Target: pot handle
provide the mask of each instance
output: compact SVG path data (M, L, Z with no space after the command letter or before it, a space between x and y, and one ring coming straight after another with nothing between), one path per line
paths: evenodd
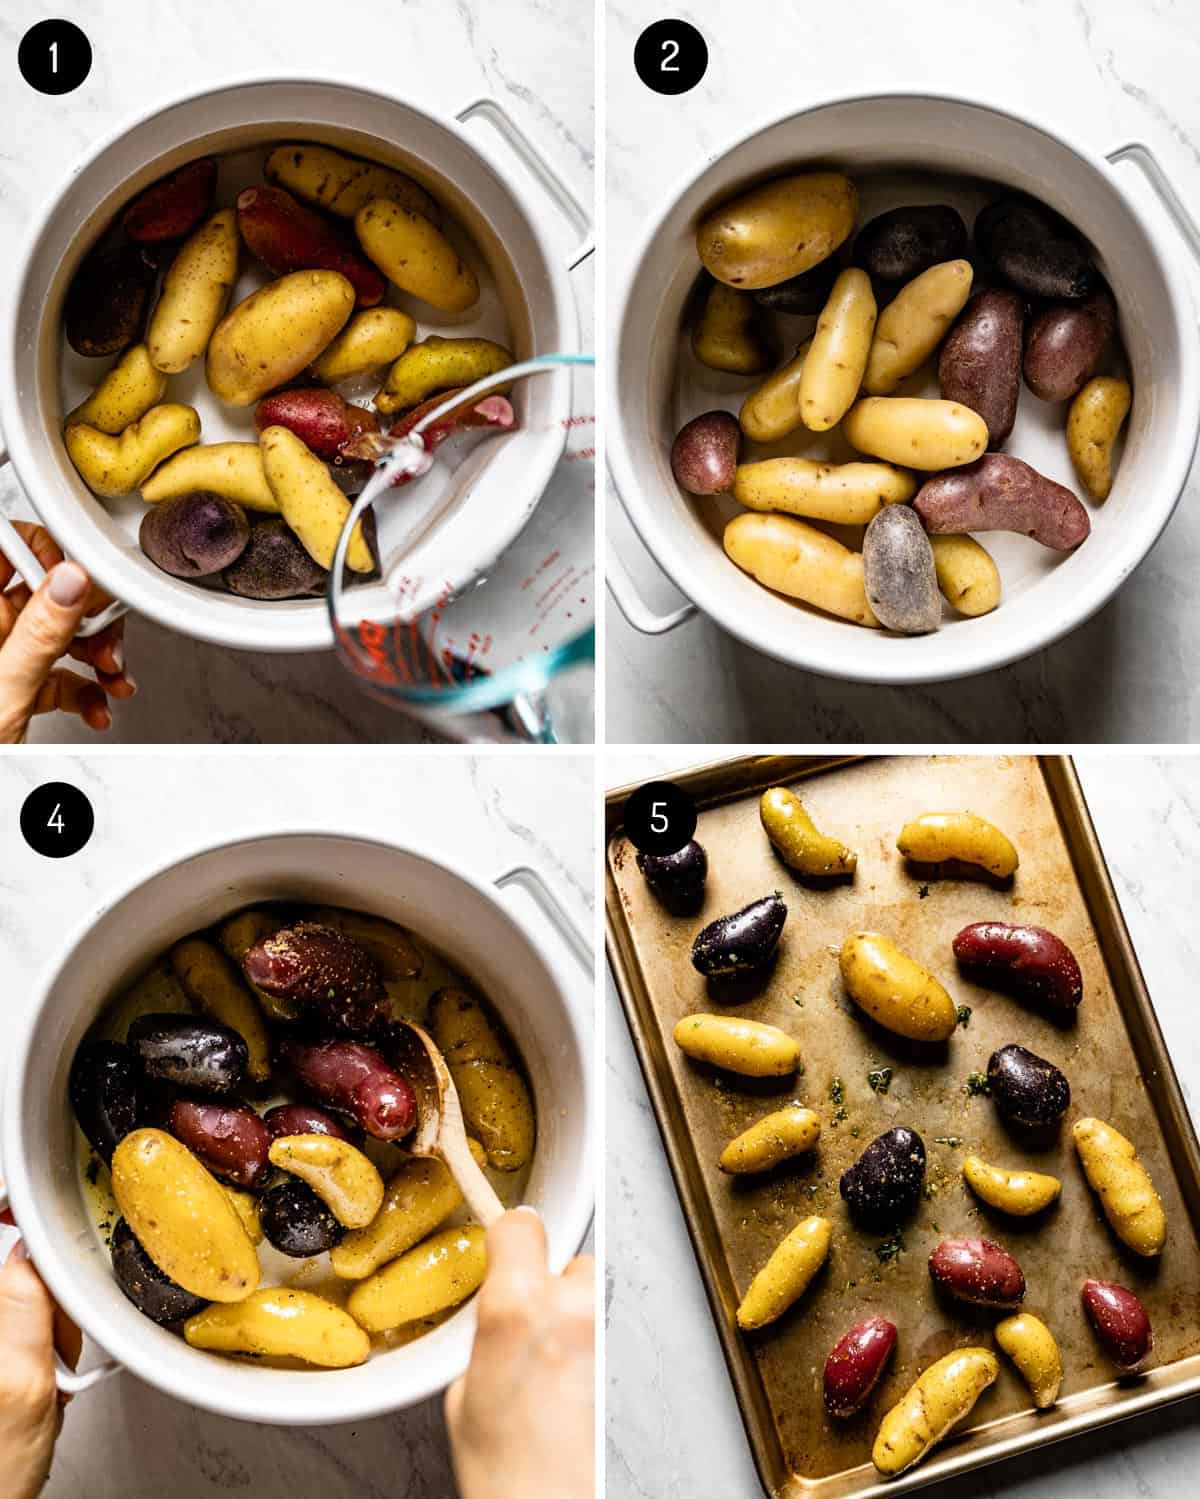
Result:
M494 876L493 884L501 889L514 884L522 886L533 899L563 939L578 963L590 977L593 972L593 952L589 938L537 870L528 865L518 864Z
M1127 160L1137 166L1157 195L1196 259L1200 262L1200 228L1174 187L1154 152L1143 142L1134 140L1120 145L1107 153L1106 159L1112 164Z
M609 544L606 558L606 581L608 589L626 621L641 634L662 635L674 629L692 617L697 611L696 605L688 602L666 613L657 613L643 598L615 547Z
M568 258L568 269L573 269L594 251L594 233L591 218L575 196L507 111L494 98L484 96L471 102L458 111L455 117L462 125L477 116L486 120L507 143L580 236L580 241Z

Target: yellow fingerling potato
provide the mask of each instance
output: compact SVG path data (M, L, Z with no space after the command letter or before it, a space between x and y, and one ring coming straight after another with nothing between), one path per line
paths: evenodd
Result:
M513 363L513 354L506 348L485 338L447 338L431 335L410 348L393 364L384 387L375 399L376 409L385 414L397 412L419 404L438 391L466 386L506 368Z
M349 1142L324 1134L302 1134L276 1138L270 1146L269 1157L271 1164L298 1177L325 1203L339 1223L350 1229L361 1229L373 1221L384 1202L384 1184L378 1170L365 1155Z
M389 198L427 217L435 224L440 223L440 213L435 200L408 175L372 162L351 157L326 146L303 143L279 146L268 156L264 170L267 180L281 186L306 202L345 218L352 218L372 199Z
M697 250L702 264L719 282L749 290L771 286L811 268L831 255L853 230L857 212L857 193L853 183L844 175L828 172L799 174L773 180L723 205L706 216L697 230Z
M833 1228L827 1219L815 1215L803 1221L789 1232L754 1278L737 1311L738 1326L747 1331L760 1328L774 1321L801 1296L827 1258Z
M156 503L199 491L209 491L258 512L277 514L279 508L266 479L258 442L227 442L190 448L176 455L158 469L141 487L141 498L149 503Z
M235 306L218 324L207 347L206 376L210 388L219 399L235 406L248 406L298 375L322 353L348 320L354 308L355 292L350 280L336 271L306 270L289 274L271 282Z
M812 1149L820 1136L820 1121L816 1113L797 1103L793 1103L760 1119L727 1145L719 1158L719 1169L728 1174L742 1175L767 1171L789 1158Z
M896 1476L925 1456L973 1407L982 1393L995 1381L1000 1368L993 1352L981 1347L964 1347L951 1352L925 1370L881 1422L871 1454L875 1467L886 1476Z
M127 350L105 376L90 397L67 416L65 425L87 425L103 433L114 436L142 417L163 398L167 387L166 377L151 362L146 344L140 343Z
M479 297L479 284L473 268L465 262L442 232L426 216L387 199L372 199L355 214L355 230L364 253L395 286L445 313L460 314L474 306Z
M1017 850L1004 833L981 817L967 812L936 812L921 815L905 824L897 840L897 848L905 858L921 863L933 864L956 860L980 866L996 878L1006 879L1012 876L1020 865Z
M404 1253L436 1230L462 1202L462 1195L453 1177L441 1161L415 1157L407 1160L385 1186L382 1206L369 1224L346 1235L330 1252L330 1262L336 1276L360 1281Z
M868 274L856 268L841 272L820 315L800 379L800 406L803 423L810 430L825 431L835 427L856 400L862 380L875 328L877 308Z
M311 909L310 920L337 929L366 949L375 960L385 979L409 979L421 975L424 963L422 952L405 929L387 920L337 907L322 906Z
M443 988L434 993L428 1012L430 1034L442 1052L458 1092L467 1129L483 1143L490 1165L501 1171L515 1171L527 1164L533 1153L535 1134L534 1110L529 1088L506 1038L481 1002L463 989Z
M186 370L202 355L222 318L238 272L240 243L235 210L220 210L189 237L179 249L166 274L160 296L147 329L146 341L154 367L168 374Z
M990 555L980 543L968 535L929 535L933 553L938 587L948 603L961 614L970 617L980 616L996 608L1001 598L1001 582L999 570Z
M674 1028L674 1040L683 1052L691 1058L734 1073L756 1077L785 1076L794 1072L799 1062L800 1050L798 1043L776 1026L731 1016L697 1013L683 1017Z
M1166 1237L1166 1220L1161 1200L1132 1142L1107 1123L1095 1118L1083 1118L1074 1123L1072 1137L1089 1184L1099 1197L1104 1213L1117 1236L1137 1254L1148 1257L1157 1256L1162 1250Z
M912 475L883 463L853 463L839 464L793 457L783 457L739 465L735 472L733 495L738 502L756 512L781 512L807 518L853 525L868 523L884 505L905 502L915 494L918 486Z
M800 386L804 364L812 342L811 338L800 345L791 360L773 373L747 397L740 410L739 420L743 433L753 441L764 443L776 441L803 427L803 419L800 408Z
M915 372L935 350L967 301L972 285L973 273L970 262L960 259L934 265L906 284L879 317L871 346L863 386L870 396L887 396L909 375Z
M252 1244L256 1246L262 1242L264 1237L258 1205L258 1200L254 1193L238 1189L224 1183L220 1183L222 1190L234 1209L244 1230Z
M1067 446L1073 465L1092 499L1104 500L1111 491L1113 448L1130 409L1132 394L1130 385L1122 379L1100 376L1089 380L1071 402L1067 424Z
M479 1288L486 1271L485 1233L477 1224L440 1230L355 1286L346 1304L353 1319L369 1332L383 1332L421 1318L429 1317L463 1302Z
M925 471L938 471L971 463L985 453L988 441L987 425L976 412L958 403L943 400L889 397L868 397L858 401L844 417L842 432L855 449L893 463Z
M141 1128L124 1137L114 1153L111 1170L112 1190L117 1206L151 1260L165 1274L191 1294L216 1302L240 1302L258 1287L259 1267L253 1243L223 1188L180 1142L160 1129Z
M249 1052L248 1074L256 1082L266 1081L270 1075L270 1045L262 1015L249 989L221 951L203 938L193 937L181 941L171 950L170 961L189 998L202 1010L216 1020L238 1032L246 1042Z
M957 1010L948 993L932 974L896 946L889 938L873 932L858 932L847 937L840 952L840 970L847 993L876 1022L895 1033L917 1041L934 1042L946 1040L957 1026Z
M392 307L378 306L357 312L311 367L311 373L324 384L332 385L393 363L409 346L416 332L416 323L407 313Z
M193 407L165 402L154 407L114 437L82 422L68 425L64 437L66 449L75 467L93 493L105 498L119 497L139 488L158 465L182 448L197 442L200 434L200 419Z
M1022 1217L1037 1213L1058 1199L1061 1193L1061 1182L1053 1176L1025 1170L1010 1170L988 1164L976 1155L969 1155L962 1163L963 1176L973 1191L987 1204L1010 1215Z
M326 569L331 568L339 538L352 508L351 503L333 479L327 468L290 429L277 425L266 428L259 437L264 472L281 514L313 560ZM374 561L358 520L354 527L346 554L346 565L353 571L366 574L374 570Z
M716 282L707 290L700 317L692 331L692 346L696 359L709 368L739 374L757 373L769 367L772 357L771 349L761 336L756 326L756 306L751 295Z
M862 557L823 532L789 516L750 513L738 515L724 528L723 547L732 561L766 587L863 626L879 627L867 600Z
M819 832L799 798L787 788L776 787L765 790L759 804L760 820L770 842L787 865L805 876L848 875L856 870L857 854L839 841Z
M341 1308L313 1293L284 1286L261 1289L235 1306L208 1307L187 1320L183 1327L187 1343L194 1348L223 1353L239 1353L268 1358L294 1358L322 1368L347 1368L367 1362L371 1342L361 1327Z
M1002 1319L993 1329L997 1343L1013 1362L1031 1390L1036 1408L1045 1408L1055 1404L1063 1375L1063 1369L1060 1351L1054 1336L1043 1322L1031 1313L1024 1312Z

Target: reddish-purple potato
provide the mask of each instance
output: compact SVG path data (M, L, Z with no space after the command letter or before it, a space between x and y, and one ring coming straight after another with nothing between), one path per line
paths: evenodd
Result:
M1090 521L1086 509L1072 491L1042 475L1020 459L1004 453L988 453L971 464L937 475L923 483L912 505L930 534L955 534L996 530L1020 532L1052 549L1066 552L1080 545L1090 533Z
M140 244L156 244L183 238L199 225L211 208L217 181L217 163L213 157L204 157L189 163L146 188L124 211L121 222L129 239Z
M1025 302L1016 292L1006 288L990 288L972 295L941 348L938 367L941 398L963 404L981 416L988 427L990 450L1002 448L1014 425L1020 391Z
M351 1136L344 1126L323 1110L307 1104L284 1104L272 1108L263 1115L263 1121L272 1139L301 1134L322 1134L350 1142Z
M416 1122L416 1100L409 1083L392 1069L377 1049L352 1041L328 1041L313 1043L287 1039L280 1043L279 1055L301 1084L330 1107L349 1115L368 1135L381 1140L397 1140L410 1132Z
M1068 945L1046 928L990 921L971 924L957 934L953 942L954 955L967 977L984 986L1004 990L1059 1014L1069 1014L1078 1008L1083 996L1083 981L1079 964Z
M315 922L300 922L275 932L250 948L242 958L242 970L252 986L339 1030L355 1033L365 1032L388 1015L388 1004L378 966L366 949L342 932Z
M333 270L345 276L355 289L358 308L368 308L382 301L387 283L376 267L367 260L342 225L331 222L278 187L258 186L245 189L237 198L237 217L239 232L252 253L276 276L309 269Z
M329 572L312 559L292 530L281 517L270 517L252 525L247 545L237 561L223 572L223 580L231 592L240 596L258 600L281 600L307 596L325 591Z
M292 432L318 457L330 464L338 459L346 447L365 434L377 434L379 430L378 416L372 411L349 403L334 390L295 388L274 393L259 401L255 409L255 424L259 433L274 425L280 425Z
M210 576L232 566L243 553L249 541L251 528L246 512L237 504L214 493L199 491L171 498L151 506L145 512L139 531L139 544L143 553L161 569L174 577L191 579Z
M825 1409L831 1416L845 1418L855 1414L866 1402L879 1380L896 1344L897 1330L894 1324L881 1317L871 1317L856 1324L835 1344L826 1361L823 1379Z
M929 1257L929 1270L935 1284L952 1296L971 1305L997 1309L1013 1309L1022 1302L1025 1292L1024 1275L1016 1259L1000 1246L987 1239L959 1237L942 1240Z
M675 437L671 453L671 467L677 482L690 493L701 496L709 496L732 492L741 444L741 430L737 419L727 411L716 410L704 413L688 422Z
M259 1115L250 1107L179 1098L172 1103L167 1118L167 1129L215 1175L239 1187L253 1188L264 1184L272 1170L269 1160L271 1135Z
M1047 308L1033 320L1026 340L1023 365L1025 382L1033 394L1046 401L1063 402L1072 399L1096 372L1102 360L1116 325L1116 306L1108 289L1102 288L1080 305L1060 305Z
M1089 1278L1082 1285L1081 1296L1085 1312L1106 1355L1124 1372L1133 1373L1142 1369L1153 1351L1153 1333L1149 1317L1143 1304L1136 1294L1119 1284Z

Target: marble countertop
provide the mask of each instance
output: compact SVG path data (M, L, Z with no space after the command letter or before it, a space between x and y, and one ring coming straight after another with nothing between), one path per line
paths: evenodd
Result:
M609 975L606 1010L607 1163L605 1192L607 1288L607 1492L610 1499L672 1499L701 1494L754 1499L762 1494L626 1023ZM1197 862L1200 858L1200 758L1076 757L1083 788L1193 1121L1200 1121L1200 1029L1193 1000L1200 945L1194 917ZM1195 1491L1195 1465L1200 1452L1200 1402L1193 1398L1082 1439L1069 1440L924 1491L935 1499L1178 1499ZM663 776L686 765L676 754L609 755L605 779L612 786Z
M0 1022L0 1072L23 994L52 958L56 943L116 888L200 840L300 822L337 831L382 834L429 848L485 881L516 861L537 867L588 931L593 887L593 768L590 756L565 753L478 758L450 751L398 761L368 752L340 757L243 751L233 774L227 752L197 753L184 757L13 753L0 760L0 814L4 827L0 865L0 970L6 976ZM454 1493L440 1397L396 1415L351 1426L285 1430L219 1418L174 1401L126 1373L77 1398L69 1409L45 1499L159 1499L210 1499L210 1495L245 1492L262 1499L450 1499ZM72 858L50 862L29 851L16 834L17 810L30 790L48 780L67 780L86 792L96 812L96 830L88 847ZM577 993L591 993L562 944L523 891L504 894L561 977Z
M447 116L481 94L497 97L585 204L591 203L593 162L593 36L589 8L570 14L546 0L507 0L500 6L473 0L406 0L402 6L382 6L371 0L342 0L333 8L308 0L212 0L201 7L185 0L92 0L72 14L91 39L95 56L91 75L76 92L57 98L37 94L19 79L13 61L0 105L0 241L11 247L23 241L28 223L98 138L175 98L253 71L292 70L354 77ZM129 620L127 658L140 690L134 701L117 705L105 742L421 742L437 737L430 730L365 696L330 653L270 657L234 652L177 635L144 618ZM39 0L9 0L0 19L0 48L12 60L24 31L48 13ZM57 715L38 720L31 742L97 742L77 721ZM585 341L592 330L593 260L572 273ZM0 470L0 510L16 518L33 518L9 466ZM562 248L569 249L573 234L563 225Z
M691 93L667 99L644 88L631 67L635 39L663 11L640 0L610 0L607 45L606 201L609 293L624 283L633 246L678 180L721 152L728 140L788 106L799 110L810 96L913 88L969 93L1045 121L1101 152L1132 136L1146 140L1193 209L1200 200L1200 105L1193 82L1200 63L1200 9L1181 0L1149 0L1135 7L1118 0L1026 0L1019 4L926 0L915 9L884 0L804 7L788 20L773 0L703 0L668 13L688 19L705 34L711 55L707 75ZM1190 742L1200 734L1200 697L1188 688L1200 672L1200 646L1191 609L1200 544L1200 474L1194 467L1183 500L1154 552L1106 609L1058 645L1009 668L952 684L884 689L835 681L792 669L755 652L700 616L661 638L638 635L610 601L607 613L606 731L608 742ZM607 531L652 604L663 611L682 601L640 546L615 498L609 497Z

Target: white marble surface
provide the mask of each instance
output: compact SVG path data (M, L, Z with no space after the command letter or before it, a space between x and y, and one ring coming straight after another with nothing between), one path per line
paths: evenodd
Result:
M591 931L593 876L593 766L590 756L556 752L540 756L495 754L483 759L445 750L398 759L370 753L241 752L235 772L225 751L186 757L12 753L0 760L0 966L5 977L0 1019L0 1066L5 1062L14 1019L34 979L53 957L56 942L117 888L186 847L249 829L300 825L392 836L439 851L446 860L485 880L516 861L538 868L585 929ZM211 1416L161 1395L127 1374L75 1400L69 1411L45 1499L206 1499L217 1494L246 1492L263 1499L449 1499L454 1494L440 1400L356 1426L280 1430ZM30 790L49 779L71 781L87 794L96 812L96 831L88 847L70 859L49 861L29 851L16 831L19 807ZM565 984L586 995L592 987L523 891L502 896L523 919Z
M607 1490L609 1499L663 1499L704 1494L731 1499L758 1499L761 1491L621 1006L609 976L607 988L606 1069L608 1135L606 1184L607 1378ZM1194 1122L1200 1119L1200 1029L1194 997L1200 945L1195 919L1200 861L1200 757L1095 757L1083 755L1075 761L1117 891ZM926 1492L942 1499L1180 1499L1195 1492L1195 1468L1200 1455L1200 1401L1193 1399L1085 1438L1063 1442ZM609 755L604 780L613 787L685 768L677 755Z
M707 37L711 64L699 87L679 98L663 98L644 88L631 67L634 39L664 8L642 0L609 0L607 40L606 207L609 289L622 285L632 244L678 180L721 152L727 141L784 108L802 109L810 96L916 88L969 93L1053 124L1101 152L1132 136L1148 141L1193 209L1200 201L1200 101L1193 83L1200 60L1200 8L1186 0L1028 0L995 5L983 0L924 0L916 7L883 0L782 8L772 0L703 0L664 12L693 21ZM1189 742L1200 735L1200 699L1190 687L1200 669L1200 640L1194 629L1194 579L1200 555L1200 481L1194 468L1184 499L1153 554L1107 609L1067 639L1012 668L950 685L882 689L841 683L793 670L756 653L700 617L659 639L637 635L610 602L608 607L606 724L608 742L947 741ZM671 608L680 597L645 556L614 498L607 508L609 534L654 604Z
M37 0L7 0L0 15L0 48L8 69L0 100L0 235L7 271L29 222L99 137L178 97L236 77L282 70L329 72L403 95L446 116L482 94L498 98L586 205L591 202L593 158L593 36L589 6L560 7L550 1L410 0L391 5L374 0L258 0L250 6L239 0L93 0L69 13L93 41L92 73L78 91L57 99L27 88L14 67L18 40L34 22L59 12ZM129 621L127 659L141 691L136 699L116 706L108 742L418 742L433 737L427 730L363 695L330 654L263 658L195 642L139 617ZM77 722L60 717L41 720L31 734L32 742L95 741ZM573 272L585 341L592 326L593 261ZM0 469L0 509L18 518L31 518L10 468ZM564 223L561 244L569 249L574 237Z

